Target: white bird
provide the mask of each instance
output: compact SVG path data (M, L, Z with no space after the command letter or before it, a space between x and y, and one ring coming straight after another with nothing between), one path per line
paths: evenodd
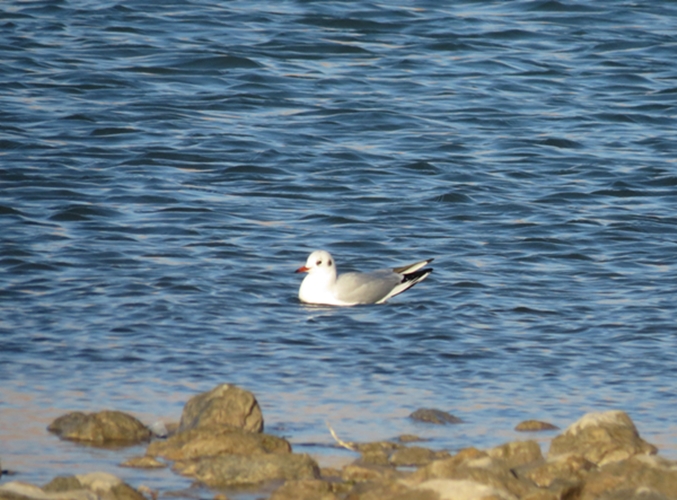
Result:
M397 268L380 270L368 273L351 272L342 274L337 278L336 264L330 253L324 250L315 250L309 256L305 265L296 270L297 273L304 272L308 273L301 284L298 297L303 303L342 306L351 306L361 304L382 304L392 297L405 291L426 278L434 270L430 268L420 269L434 260L430 259Z

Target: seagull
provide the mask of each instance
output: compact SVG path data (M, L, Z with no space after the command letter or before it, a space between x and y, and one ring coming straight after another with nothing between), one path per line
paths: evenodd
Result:
M330 253L324 250L315 250L309 256L305 265L296 270L296 273L304 272L308 273L301 284L298 295L301 302L312 304L343 306L351 306L361 304L382 304L392 297L405 291L426 278L433 271L432 267L421 269L435 259L430 259L391 269L384 269L367 273L348 272L337 277L336 263Z

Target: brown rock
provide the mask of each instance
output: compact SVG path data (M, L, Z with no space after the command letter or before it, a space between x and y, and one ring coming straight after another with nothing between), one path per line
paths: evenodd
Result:
M210 457L227 454L251 455L255 454L276 453L286 454L291 453L291 445L285 439L263 433L257 434L233 428L206 428L202 427L175 434L163 441L154 441L149 445L146 454L153 457L158 456L171 460L186 460L204 457Z
M677 500L677 462L666 460L655 456L637 455L630 459L609 463L589 475L584 485L581 497L582 500L613 499L633 499L658 498L662 496L670 500Z
M140 468L152 469L159 468L163 468L168 467L166 463L162 462L151 456L145 455L147 456L133 457L120 464L121 467Z
M429 479L443 478L449 476L460 466L467 461L488 457L487 453L474 448L466 448L461 450L454 456L434 461L414 472L410 477L412 483L419 483Z
M389 458L390 463L395 466L421 466L426 465L435 460L443 458L447 458L450 456L448 452L436 452L425 447L413 446L400 448L394 451Z
M433 479L442 479L463 480L481 484L519 498L523 498L535 490L533 483L519 480L514 473L503 460L493 458L487 454L464 452L461 456L457 455L447 459L435 461L411 474L408 481L411 485L420 484ZM471 458L474 454L477 458Z
M208 392L200 394L190 399L184 407L179 428L179 432L202 427L218 427L222 426L241 429L250 432L262 432L264 425L262 413L257 401L252 393L230 384L222 384Z
M149 440L151 433L139 420L128 414L117 411L102 411L98 413L91 413L73 412L59 417L48 426L48 430L58 435L64 439L79 441L85 441L91 444L99 445L112 444L133 444Z
M338 496L334 492L331 484L325 481L314 479L304 479L300 480L294 480L286 481L283 485L273 492L269 500L338 500Z
M487 450L487 453L490 457L504 461L508 468L513 468L539 460L543 460L543 456L539 444L535 441L532 440L528 441L520 441L512 442Z
M419 436L408 434L403 434L405 435L401 435L397 438L399 442L404 443L416 442L421 441L425 441L424 439L419 437Z
M452 415L447 412L435 409L431 409L421 408L412 413L410 416L413 420L436 424L453 424L462 423L462 420Z
M61 492L81 489L85 488L75 476L57 476L48 483L42 487L43 491L48 492Z
M599 500L669 500L675 497L667 497L661 493L655 491L649 488L640 488L635 490L618 490L614 492L603 495Z
M205 484L212 487L219 487L254 484L272 480L307 479L319 479L319 468L316 462L307 455L303 454L257 454L255 455L224 455L189 461L179 461L174 464L174 470L185 476L192 477Z
M527 421L520 422L515 428L516 431L525 432L542 431L553 430L557 430L560 428L550 423L536 420L525 420Z
M103 472L95 472L76 476L79 482L87 489L97 494L101 500L145 500L142 494L115 476L111 474Z
M401 477L401 474L393 468L388 466L361 463L357 462L352 464L346 465L343 469L341 477L344 481L357 482L369 481L392 480Z
M554 483L582 484L585 479L590 472L597 469L597 466L580 455L570 454L565 454L553 457L545 461L522 468L517 469L517 472L520 477L524 477L532 481L538 486L542 488L550 488Z
M440 500L518 500L517 497L506 491L492 486L469 480L433 479L420 484L415 488L419 490L435 492Z
M95 472L76 476L64 476L58 477L51 481L43 488L24 483L16 482L7 483L0 488L0 499L7 500L146 500L142 495L114 475L103 472Z
M0 486L0 500L99 500L98 496L93 492L83 489L72 490L65 492L47 492L37 486L17 481L11 481Z
M393 451L403 447L402 445L385 441L378 441L380 442L375 442L360 444L357 445L357 449L361 454L360 462L368 464L383 465L390 465L390 456Z
M405 485L398 481L385 481L383 482L360 482L356 484L347 496L346 500L439 500L439 496L433 491L411 489Z
M325 479L332 480L340 478L341 474L341 470L338 469L334 467L321 467L320 471L321 475L322 478Z
M366 443L356 444L357 450L361 453L369 453L376 452L385 451L389 453L394 450L401 448L403 445L387 441L378 441L374 442L370 442Z
M553 439L548 456L550 457L566 453L577 454L598 465L626 459L635 455L657 453L657 448L643 440L639 435L631 419L624 411L608 411L597 413L589 413L570 426L561 434Z

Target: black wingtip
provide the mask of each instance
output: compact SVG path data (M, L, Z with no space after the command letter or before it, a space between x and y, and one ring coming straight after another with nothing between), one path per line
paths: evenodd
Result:
M402 283L413 281L417 282L423 279L433 271L433 268L425 268L409 273L403 275Z

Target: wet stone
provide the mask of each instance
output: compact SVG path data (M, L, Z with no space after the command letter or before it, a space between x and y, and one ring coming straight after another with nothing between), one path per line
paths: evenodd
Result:
M250 392L230 384L222 384L207 392L195 396L188 401L184 407L179 427L179 432L185 431L202 427L229 427L241 429L250 432L259 433L263 431L264 425L263 416L259 405L254 395Z
M606 411L608 412L589 413L568 427L564 432L553 439L550 446L548 456L553 457L560 454L571 453L579 455L600 466L604 464L627 459L636 455L651 455L657 453L657 448L641 438L633 422L625 412L619 411Z
M139 468L152 469L163 468L168 467L166 463L162 462L151 456L145 455L147 456L133 457L127 460L120 464L121 467Z
M441 410L421 408L415 411L410 416L410 418L417 421L436 424L440 425L445 424L455 424L462 423L461 419L450 414L450 413Z
M409 447L404 447L396 450L390 455L389 460L392 465L397 466L423 466L435 460L450 457L449 453L445 451L441 452L436 452L428 448L417 446L413 446Z
M96 413L73 412L57 418L48 426L48 430L67 440L82 441L101 446L108 444L123 445L130 445L149 440L151 436L150 430L134 417L123 412L106 410Z
M258 454L249 456L245 455L225 455L195 460L175 462L173 469L183 475L194 478L207 485L213 487L236 486L251 485L273 480L306 479L318 479L320 475L319 467L315 461L306 454Z
M559 430L559 427L549 423L541 421L535 420L525 420L527 421L520 422L515 428L516 431L523 432L534 432L538 431Z

